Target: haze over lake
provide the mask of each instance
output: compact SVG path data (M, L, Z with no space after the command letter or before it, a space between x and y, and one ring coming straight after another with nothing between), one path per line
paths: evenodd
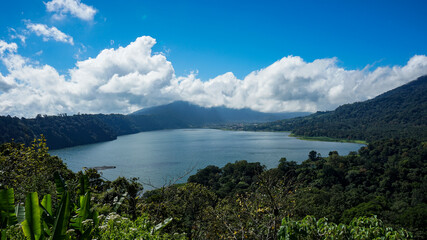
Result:
M154 186L159 187L171 180L181 176L190 169L195 168L190 175L194 174L197 170L210 165L215 165L221 167L230 162L234 162L238 160L246 160L250 162L260 162L268 168L277 167L280 158L285 157L289 160L300 162L307 159L308 154L311 150L315 150L323 156L327 156L330 151L336 150L341 155L345 155L352 151L357 151L363 144L313 141L304 141L288 136L290 132L252 132L226 131L210 129L179 129L175 130L168 130L145 132L130 135L120 136L117 140L50 151L52 155L57 155L66 163L71 170L78 171L84 167L109 166L116 166L116 168L102 171L104 177L112 181L119 176L132 177L139 177L142 182L151 182ZM186 182L187 176L178 182Z

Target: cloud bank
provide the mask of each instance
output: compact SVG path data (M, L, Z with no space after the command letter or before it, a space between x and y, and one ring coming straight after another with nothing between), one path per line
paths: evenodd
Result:
M157 41L147 35L138 38L127 46L114 49L105 49L93 58L77 62L74 68L69 70L69 77L59 74L57 70L48 65L39 65L19 55L16 44L0 41L0 58L9 73L0 75L0 114L33 117L39 113L46 114L71 113L128 113L142 108L171 102L177 100L189 101L202 106L224 106L232 108L248 108L265 112L331 110L343 104L366 100L427 74L427 57L423 55L413 56L404 66L378 67L374 69L367 67L361 70L348 70L338 66L336 58L320 59L308 63L298 56L287 56L264 68L253 72L241 80L229 72L204 82L194 74L186 76L176 76L172 65L163 54L152 54L152 48Z
M96 9L92 7L80 2L80 0L53 0L46 3L45 2L47 12L52 12L54 13L53 18L59 20L63 19L68 14L70 14L82 20L88 21L92 21L97 11Z
M41 24L27 23L26 26L29 31L34 33L38 36L41 36L43 39L43 41L55 40L55 41L67 43L74 45L74 42L72 37L62 32L55 27L50 27L50 28L46 25L45 24Z

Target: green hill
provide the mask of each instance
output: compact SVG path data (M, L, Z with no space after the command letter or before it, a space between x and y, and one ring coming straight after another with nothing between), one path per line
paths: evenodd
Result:
M326 137L350 140L360 140L371 141L386 138L415 138L423 141L427 140L427 76L422 76L414 81L380 95L371 100L343 105L333 111L323 112L318 112L309 116L262 124L245 126L245 130L263 130L290 131L297 136L310 137Z

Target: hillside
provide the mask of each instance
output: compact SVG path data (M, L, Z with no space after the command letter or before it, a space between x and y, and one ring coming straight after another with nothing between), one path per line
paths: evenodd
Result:
M43 116L45 117L39 116L33 119L17 118L13 118L9 116L5 117L0 117L0 130L1 134L0 141L3 142L11 141L11 139L18 143L29 143L42 134L48 139L48 146L53 149L58 148L68 147L76 145L86 144L112 140L116 139L117 135L113 130L102 121L94 115L57 116Z
M336 110L327 112L318 112L309 116L257 125L246 126L244 130L261 130L292 131L295 135L307 137L327 137L354 140L362 140L371 141L386 138L415 138L421 140L427 140L427 76L423 76L409 83L380 95L371 100L340 106Z

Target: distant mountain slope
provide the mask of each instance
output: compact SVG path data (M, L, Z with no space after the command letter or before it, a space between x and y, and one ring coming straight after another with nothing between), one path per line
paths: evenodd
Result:
M423 76L409 83L367 101L348 104L338 107L335 111L325 112L320 112L304 117L280 121L253 126L248 126L245 130L291 130L296 135L302 136L317 137L324 136L328 137L355 140L363 140L370 141L385 138L399 137L404 138L415 138L421 140L427 140L427 76Z
M301 116L305 116L309 114L304 112L284 113L266 113L254 111L250 109L232 109L224 107L214 107L208 108L182 101L179 101L168 104L149 108L140 110L133 113L130 115L138 115L157 116L157 118L163 118L174 119L175 122L190 126L203 126L207 124L218 124L242 122L250 123L251 122L265 122Z
M198 126L202 125L206 123L216 123L221 121L220 116L212 109L208 109L195 105L185 102L179 101L168 104L149 108L140 110L135 112L130 115L133 116L141 115L150 116L154 116L158 119L169 119L176 123L177 126L188 127L197 125Z

